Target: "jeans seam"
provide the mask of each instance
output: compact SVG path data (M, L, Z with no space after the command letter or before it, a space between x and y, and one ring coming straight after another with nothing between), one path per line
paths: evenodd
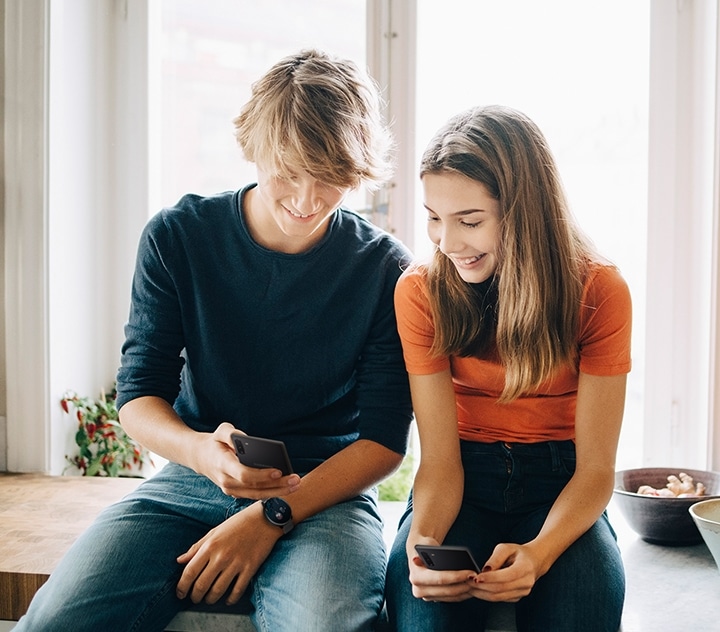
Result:
M141 629L141 626L147 618L147 615L152 609L173 587L175 582L174 581L170 581L165 584L161 590L157 591L152 599L148 602L147 606L143 609L130 629L130 632Z
M263 592L261 588L261 580L259 575L256 575L251 585L253 584L251 600L254 607L253 622L258 631L259 632L265 632L269 630L265 614L265 610L263 600Z

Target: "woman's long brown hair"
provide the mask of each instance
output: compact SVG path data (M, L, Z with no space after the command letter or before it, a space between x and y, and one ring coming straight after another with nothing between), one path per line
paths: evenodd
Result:
M493 349L506 371L505 386L499 401L508 403L522 394L534 391L560 367L576 359L579 311L587 262L596 256L592 247L577 226L570 212L553 156L541 131L526 115L507 107L490 106L471 109L452 118L435 136L423 154L420 176L430 173L457 173L482 183L500 203L500 231L497 269L493 279L481 291L461 279L451 261L438 248L428 268L428 287L436 328L433 353L467 356Z

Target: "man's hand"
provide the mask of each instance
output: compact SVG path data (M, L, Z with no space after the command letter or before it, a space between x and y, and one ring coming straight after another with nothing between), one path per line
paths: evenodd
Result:
M297 490L300 484L300 477L294 473L284 478L279 470L251 468L241 465L235 453L230 433L238 431L230 423L224 422L212 433L196 431L187 426L168 402L156 396L144 396L128 402L120 410L120 420L127 433L151 451L173 462L184 465L209 478L226 494L240 498L261 499L277 496L284 496Z
M260 503L254 503L207 533L203 538L190 547L188 551L177 558L178 563L186 565L176 589L177 598L183 599L188 595L194 604L204 602L214 604L232 587L226 603L230 605L238 602L252 578L270 553L276 542L283 534L281 529L267 523L264 517Z
M239 432L230 423L224 422L211 434L200 434L201 439L197 448L194 452L195 458L193 469L211 479L227 495L240 498L263 499L278 496L285 496L296 491L300 484L300 478L296 473L284 477L278 469L268 468L263 469L247 467L241 464L236 456L231 437L231 432Z

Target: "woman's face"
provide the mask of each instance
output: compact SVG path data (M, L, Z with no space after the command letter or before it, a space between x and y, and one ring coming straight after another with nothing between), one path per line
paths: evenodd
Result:
M317 244L325 233L332 215L341 204L350 189L337 187L324 184L303 170L291 170L291 177L281 177L269 174L258 165L258 185L250 201L249 208L250 212L249 225L254 238L266 247L284 252L293 253L302 252Z
M491 196L487 188L479 182L459 174L449 172L445 173L430 173L423 176L424 205L428 213L428 234L431 240L454 264L461 278L468 283L480 283L490 278L497 268L500 227L500 206L498 200Z

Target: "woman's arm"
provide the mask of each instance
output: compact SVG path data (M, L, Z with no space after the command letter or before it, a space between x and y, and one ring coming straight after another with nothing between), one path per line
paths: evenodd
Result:
M455 396L449 370L429 375L410 375L410 386L420 441L420 461L413 487L413 519L407 546L409 559L415 556L414 545L420 542L431 544L441 543L455 520L460 507L464 486L459 444Z
M538 536L525 545L499 544L486 563L492 570L477 576L478 589L474 595L490 601L516 601L529 593L536 580L543 575L569 546L595 523L606 507L613 491L616 454L624 408L627 375L609 376L596 376L580 373L576 410L576 471L554 504Z
M413 594L417 597L454 601L468 598L468 573L464 571L437 571L426 569L413 549L416 544L441 544L455 520L461 505L464 486L464 473L461 460L456 408L456 399L449 369L430 375L410 375L411 394L420 438L420 462L413 486L413 510L412 523L406 545Z

